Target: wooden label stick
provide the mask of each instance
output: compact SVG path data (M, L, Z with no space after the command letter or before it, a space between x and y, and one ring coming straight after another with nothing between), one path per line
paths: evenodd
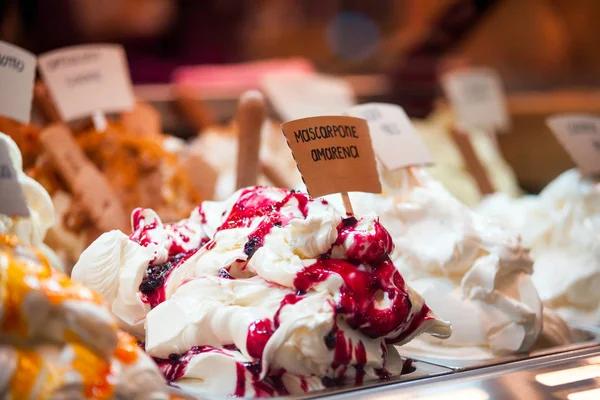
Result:
M261 130L266 114L264 97L261 92L255 90L251 90L242 94L239 100L236 114L236 118L239 127L237 171L236 188L238 189L249 186L255 186L257 182L259 170L259 161Z
M482 163L478 157L472 144L469 135L461 131L457 128L451 128L450 130L453 140L459 149L468 170L475 180L482 195L493 194L495 190L489 178L484 165Z
M49 92L47 87L44 83L40 81L35 84L34 89L34 94L33 96L35 105L40 112L42 116L45 120L46 124L57 123L61 121L61 117L59 112Z
M104 176L89 160L77 144L67 126L63 124L53 124L42 131L40 138L43 145L60 174L67 183L74 195L79 198L95 224L101 231L107 231L113 229L119 229L125 232L129 230L129 220L117 197Z
M343 202L344 207L346 211L346 214L350 216L354 215L354 213L353 208L351 203L350 198L347 192L342 192L341 195Z
M464 161L470 173L476 181L481 194L489 194L495 191L484 166L473 148L468 131L476 129L494 136L499 133L506 132L510 127L510 119L507 108L501 77L497 72L489 68L461 68L445 73L441 78L441 82L445 95L449 100L457 121L455 126L451 128L451 136L461 152ZM493 141L496 146L496 140Z

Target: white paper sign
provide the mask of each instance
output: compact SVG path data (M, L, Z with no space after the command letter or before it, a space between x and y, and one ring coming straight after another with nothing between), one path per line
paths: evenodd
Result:
M0 87L2 92L0 96L0 114L23 123L29 123L30 119L31 107L35 74L36 60L35 56L29 52L16 46L0 41Z
M17 172L13 167L7 144L4 140L0 139L0 214L11 216L29 216L29 211L21 185L18 180Z
M272 74L265 78L262 83L263 90L282 120L282 122L309 117L328 115L340 115L353 105L356 104L352 87L349 83L342 79L325 75L313 74Z
M584 175L600 175L600 117L587 114L564 114L548 118L546 122L561 144L569 154Z
M488 68L471 68L457 70L446 74L441 78L444 91L457 117L457 125L460 130L480 129L490 133L497 133L508 130L510 126L510 122L501 79L497 72Z
M63 119L67 121L79 118L90 116L95 112L119 112L132 109L135 103L133 91L124 50L120 45L85 45L63 48L43 54L39 56L39 64L41 72L59 109Z
M392 171L413 165L431 165L434 161L428 149L403 109L397 105L381 103L368 103L350 108L347 112L348 115L366 119L368 123L375 153L387 169Z

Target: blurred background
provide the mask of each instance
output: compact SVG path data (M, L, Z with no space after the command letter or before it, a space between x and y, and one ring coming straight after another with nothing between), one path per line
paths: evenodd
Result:
M489 65L501 73L509 89L556 87L562 85L586 85L598 83L600 32L597 20L600 15L600 2L593 0L409 0L309 0L303 1L277 0L240 1L230 0L5 0L0 3L1 38L38 53L69 45L93 42L117 42L126 45L134 81L138 83L166 81L176 66L204 63L225 63L278 57L301 56L311 60L320 71L335 73L408 73L419 70L423 78L443 62L456 57L466 58L472 63Z
M361 100L384 100L402 105L413 118L426 118L434 109L441 93L438 77L441 72L467 65L491 67L500 73L508 95L507 100L513 124L512 135L502 135L498 140L504 156L515 171L524 189L534 192L573 164L543 125L544 118L557 111L600 111L600 99L597 90L600 80L600 25L600 0L313 0L262 0L250 1L214 0L4 0L0 4L0 39L17 44L38 54L55 48L82 43L117 42L125 46L137 95L150 102L170 101L169 85L173 81L174 73L181 66L235 63L259 60L299 57L320 72L341 76L348 80ZM231 107L220 109L219 102L230 95L203 95L217 99L216 116L223 121L231 117ZM167 116L165 120L168 129L182 136L189 135L178 123ZM523 147L539 146L546 149L523 157Z

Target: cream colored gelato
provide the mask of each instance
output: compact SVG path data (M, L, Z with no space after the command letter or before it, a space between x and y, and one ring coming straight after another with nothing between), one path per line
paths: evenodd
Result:
M135 210L133 217L133 233L130 238L117 231L105 233L85 251L73 271L73 278L102 293L123 325L145 340L145 349L156 360L167 379L176 385L199 394L250 396L300 393L350 381L360 384L365 380L385 377L401 368L398 355L388 344L402 345L423 332L440 338L449 337L450 327L431 312L421 297L407 285L389 257L393 247L390 236L372 213L359 219L345 218L324 200L310 200L306 194L280 189L257 187L240 190L224 202L204 202L189 218L177 224L163 224L151 210Z
M52 269L41 253L31 248L21 245L15 236L0 235L0 333L0 392L5 399L130 399L168 399L167 388L156 365L139 347L133 337L117 330L115 320L99 295L69 280L65 275Z
M18 180L22 188L30 215L29 217L11 217L0 214L0 234L4 234L17 236L24 244L33 246L39 248L51 262L52 266L64 272L63 264L56 255L49 247L44 244L44 240L47 232L55 222L55 213L52 201L47 191L37 182L33 179L27 176L23 171L22 155L15 142L8 136L0 132L0 140L4 142L8 150L12 165L17 174Z
M436 180L440 181L453 196L467 205L473 207L477 205L482 197L475 180L469 173L459 149L450 134L449 129L453 123L451 111L447 108L439 106L426 120L411 120L423 139L436 162L433 166L426 168ZM488 135L481 131L471 131L469 135L473 148L482 164L491 183L495 190L513 197L517 196L521 193L515 176L510 167L503 158L494 140Z
M526 245L531 248L531 255L535 261L533 280L542 300L570 322L583 324L596 325L600 323L600 236L600 184L589 179L584 179L576 169L563 173L546 187L538 196L529 195L519 199L513 199L500 195L495 195L484 200L479 208L480 212L520 232Z
M352 193L351 200L358 217L374 211L394 239L395 249L391 256L398 269L414 289L421 294L441 318L452 322L453 334L449 340L440 341L433 337L424 336L405 346L407 354L436 357L479 359L531 350L542 334L543 318L542 304L531 278L533 263L518 235L491 223L462 204L424 170L414 168L393 173L384 173L384 194L378 195ZM550 320L546 328L561 331L563 335L553 333L552 339L570 341L570 331L562 325L553 325Z

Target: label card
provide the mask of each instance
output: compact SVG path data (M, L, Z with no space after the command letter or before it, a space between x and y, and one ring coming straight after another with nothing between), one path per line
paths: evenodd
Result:
M162 129L162 123L160 113L152 106L146 103L137 102L132 110L122 113L120 117L122 125L131 133L139 137L144 138L157 139L161 137Z
M353 89L348 82L342 79L325 75L311 74L273 74L263 80L263 90L283 122L301 118L312 117L326 114L331 115L342 114L350 107L355 104Z
M125 232L128 230L129 220L116 195L101 172L96 168L79 147L69 129L64 124L53 124L43 130L40 136L42 144L61 175L76 196L80 198L84 207L88 212L96 227L103 231L114 229L120 229Z
M4 140L0 140L0 214L4 214L10 216L30 216L29 211L21 185L18 180L17 171L14 170L7 145Z
M0 87L2 90L2 96L0 96L0 114L26 124L29 123L30 119L36 63L36 59L34 55L27 51L16 46L0 41Z
M211 200L214 198L216 183L217 185L218 176L217 172L199 155L195 154L190 154L187 159L183 162L183 166L188 175L188 177L193 188L198 191L203 200Z
M281 125L282 129L293 154L308 191L312 197L319 197L330 194L357 191L376 193L381 193L381 187L367 121L363 119L349 116L320 116L291 121Z
M41 72L64 120L68 121L89 116L96 112L119 112L133 108L135 100L125 54L123 48L119 45L81 45L60 49L45 53L39 56L39 64Z
M578 166L582 174L587 175L600 175L600 117L587 114L563 114L548 118L546 122L557 138L558 140Z
M488 68L472 68L468 69L461 69L445 74L442 78L442 85L445 93L450 102L456 116L458 130L467 131L474 129L480 129L490 133L495 133L508 130L510 126L510 122L501 79L498 73Z
M367 120L375 153L387 169L392 171L413 165L427 165L435 163L428 149L403 109L397 105L381 103L368 103L350 108L346 114Z

